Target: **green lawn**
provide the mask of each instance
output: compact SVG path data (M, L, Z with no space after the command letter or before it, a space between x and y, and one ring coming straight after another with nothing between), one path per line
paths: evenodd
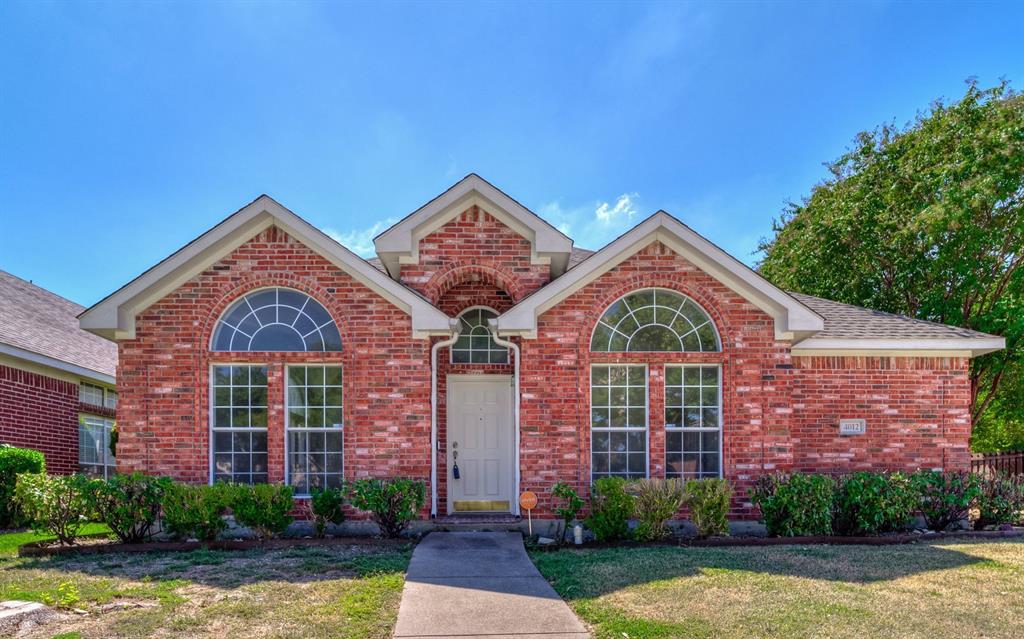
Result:
M83 609L88 615L71 614L35 629L28 637L49 639L53 637L163 637L167 638L244 636L255 639L266 637L329 637L369 639L391 637L411 549L392 546L346 545L238 552L206 551L112 555L80 555L40 558L18 558L8 549L26 541L23 532L0 537L0 600L15 599L41 601L65 610Z
M54 540L55 536L45 535L41 535L30 531L22 532L0 534L0 557L16 555L18 548L22 545L36 541L49 540ZM80 535L88 535L102 533L110 533L109 528L103 524L86 524L80 531Z
M877 637L936 639L969 637L1020 638L1024 623L1024 541L1003 541L892 546L792 546L733 548L679 548L669 547L540 552L531 555L538 567L600 639L715 638L728 639L826 637L831 639Z

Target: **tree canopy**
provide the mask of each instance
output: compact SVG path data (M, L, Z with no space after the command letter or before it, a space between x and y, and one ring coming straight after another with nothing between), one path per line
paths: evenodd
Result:
M774 237L761 241L761 273L783 288L888 312L969 328L1006 337L1007 349L972 360L971 372L974 430L972 445L977 450L1024 449L1024 144L1024 97L1005 81L991 88L981 88L971 79L964 97L950 104L938 101L902 128L889 123L858 134L850 150L828 166L830 177L813 188L811 195L799 203L790 203L773 227Z

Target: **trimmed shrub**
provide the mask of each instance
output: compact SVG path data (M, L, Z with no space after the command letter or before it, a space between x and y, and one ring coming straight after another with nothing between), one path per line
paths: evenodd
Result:
M685 502L689 509L691 520L697 529L697 534L699 538L717 535L728 535L728 516L733 489L727 480L720 478L704 478L687 481L684 486Z
M271 538L281 535L295 519L290 514L294 507L293 486L278 484L234 484L230 490L230 507L237 523L254 531L261 538Z
M324 538L327 525L331 523L337 525L343 523L345 519L345 514L343 508L345 500L345 491L343 487L338 488L314 489L311 494L309 505L312 516L317 537Z
M590 504L590 515L586 520L586 525L594 534L598 541L613 541L625 538L629 535L629 519L634 511L634 499L626 490L627 481L619 477L603 477L595 481L592 486Z
M45 458L42 452L31 449L15 447L3 443L0 447L0 529L16 526L22 522L22 515L14 498L18 475L24 473L31 473L36 474L45 473Z
M920 496L920 509L930 530L941 531L967 518L969 509L979 496L978 480L973 474L962 472L945 472L930 470L919 470L911 476L911 483Z
M98 521L106 524L122 543L136 543L152 537L152 529L159 516L165 491L170 483L170 478L149 476L137 472L129 474L115 474L109 480L95 479L89 483L86 495L90 510Z
M562 521L562 529L556 538L560 544L564 541L565 533L573 521L576 520L585 503L575 490L566 483L559 481L552 488L552 495L558 501L555 506L554 511Z
M352 504L362 510L370 512L374 520L378 525L383 536L393 538L400 536L410 521L416 518L426 502L426 484L422 481L403 478L391 479L363 479L355 481L352 486Z
M81 526L89 522L90 517L88 493L91 480L81 475L61 476L52 476L26 473L18 476L15 492L15 496L25 517L36 532L50 534L56 537L62 545L73 545Z
M627 488L634 500L634 513L638 521L634 534L635 538L641 541L649 541L665 539L672 534L666 523L681 509L684 501L683 481L676 479L641 479L630 483Z
M833 509L833 528L838 535L868 535L905 529L919 505L920 496L907 475L899 472L888 473L857 472L841 477L837 480Z
M769 535L776 536L810 536L832 534L832 506L835 481L829 476L797 473L789 474L779 473L760 477L750 492L752 502L759 507Z
M1001 474L993 477L978 477L979 496L977 501L978 511L978 517L974 523L975 529L982 529L986 526L1009 524L1014 525L1024 522L1024 475L1009 476Z
M163 528L176 537L182 539L214 540L227 526L224 516L230 504L231 488L229 484L219 483L211 486L171 483L164 493L162 502L163 510Z

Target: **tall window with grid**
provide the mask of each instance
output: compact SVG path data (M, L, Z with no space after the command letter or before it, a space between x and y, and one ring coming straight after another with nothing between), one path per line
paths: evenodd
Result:
M213 479L248 484L267 482L267 365L213 365L212 370L212 405Z
M317 488L340 487L343 479L343 406L342 367L334 365L288 366L287 415L287 468L288 480L298 494L307 495Z
M666 477L695 478L721 476L722 412L720 374L721 368L716 365L688 365L684 366L667 366L665 374Z
M591 473L593 479L608 476L618 476L626 478L641 478L647 475L647 381L646 367L642 365L594 365L591 369Z

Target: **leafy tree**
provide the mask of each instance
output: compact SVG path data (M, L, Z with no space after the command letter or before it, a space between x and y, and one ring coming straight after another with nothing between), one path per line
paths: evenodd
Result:
M768 279L787 289L884 311L1005 336L1007 349L972 360L971 375L975 449L1024 446L1024 245L1024 97L1005 82L984 90L970 79L965 96L950 105L939 100L904 128L889 124L858 134L851 149L828 167L831 175L800 203L791 203L774 226L774 238L760 242L764 258L759 269Z

